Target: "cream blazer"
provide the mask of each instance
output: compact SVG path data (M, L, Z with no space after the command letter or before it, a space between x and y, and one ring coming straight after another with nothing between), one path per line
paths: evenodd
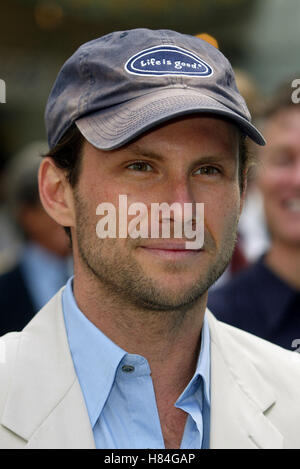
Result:
M95 448L93 435L85 403L72 361L65 329L60 290L20 333L9 333L0 339L0 449L28 448L33 449L58 449ZM211 424L210 447L214 449L300 448L300 362L298 353L290 352L244 332L220 322L207 310L207 315L211 338Z

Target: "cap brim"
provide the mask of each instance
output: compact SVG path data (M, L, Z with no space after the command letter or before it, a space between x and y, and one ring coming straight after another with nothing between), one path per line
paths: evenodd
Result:
M75 121L76 124L83 136L95 147L104 150L111 150L119 148L137 137L148 130L162 123L177 117L197 113L210 113L223 116L232 120L241 130L246 135L259 145L265 145L266 142L261 134L248 120L224 105L209 96L201 94L193 90L184 88L172 88L150 93L123 103L82 117Z

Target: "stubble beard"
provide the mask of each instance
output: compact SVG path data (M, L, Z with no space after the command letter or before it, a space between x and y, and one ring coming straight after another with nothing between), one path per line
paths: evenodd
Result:
M129 238L125 239L129 249L120 251L120 244L117 239L99 239L96 234L96 221L89 213L90 206L79 195L75 193L75 203L77 224L76 229L76 235L79 255L84 266L100 284L109 296L121 305L131 306L141 311L154 311L158 312L169 311L185 313L192 308L195 304L216 280L220 277L227 267L231 259L236 240L237 217L233 219L225 234L218 252L213 256L213 260L205 274L201 273L192 286L182 291L174 291L163 286L159 279L154 279L149 276L131 254L140 241ZM176 271L177 267L171 264L166 266L166 272ZM215 243L210 239L210 248Z

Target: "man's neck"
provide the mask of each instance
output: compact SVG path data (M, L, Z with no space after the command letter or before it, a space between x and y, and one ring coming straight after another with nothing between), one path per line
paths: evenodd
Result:
M207 295L203 295L197 303L183 311L150 311L139 309L133 305L127 304L125 300L109 294L105 288L95 280L75 273L73 289L76 301L80 309L90 321L114 342L129 353L142 355L148 360L152 375L153 383L159 390L160 396L172 390L171 394L177 397L182 392L194 373L200 349L201 332L206 304Z
M281 278L292 287L296 289L300 290L300 245L290 244L284 243L276 240L272 243L272 247L265 257L265 261L269 268L277 274Z

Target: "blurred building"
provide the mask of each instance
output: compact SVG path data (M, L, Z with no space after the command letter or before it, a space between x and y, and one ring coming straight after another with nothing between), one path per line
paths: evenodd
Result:
M51 87L62 63L81 44L114 30L142 27L172 29L191 34L202 32L210 34L216 38L220 48L229 58L234 66L250 74L265 93L270 92L282 79L297 72L299 53L299 30L300 2L296 0L191 0L187 3L167 0L154 0L147 2L132 0L124 3L119 0L17 0L2 0L1 6L0 53L0 78L6 81L7 100L6 104L0 104L0 113L5 105L6 115L5 130L12 153L16 152L21 146L33 140L45 138L43 118L45 104Z

